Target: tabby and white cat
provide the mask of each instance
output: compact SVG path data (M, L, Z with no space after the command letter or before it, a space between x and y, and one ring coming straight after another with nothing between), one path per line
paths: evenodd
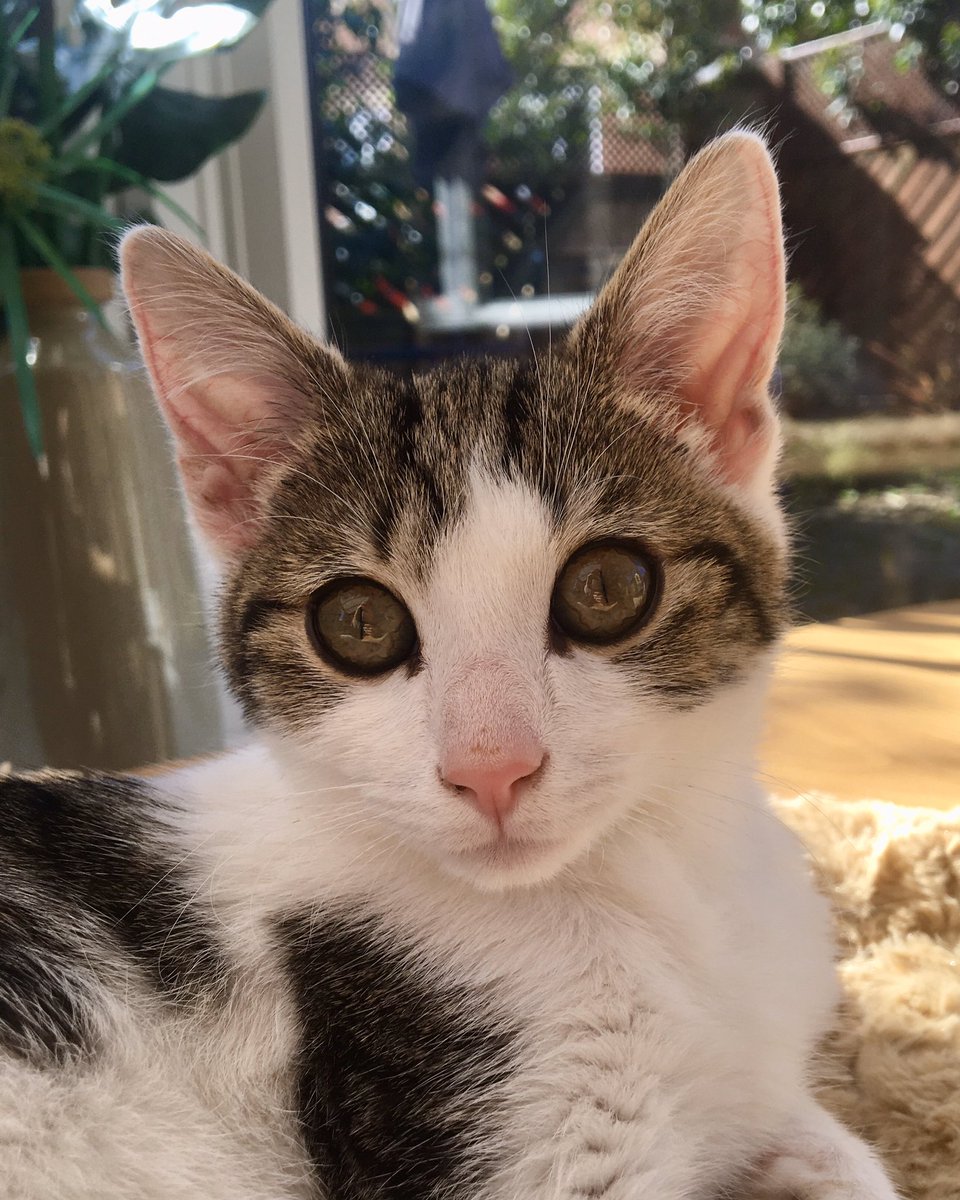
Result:
M752 776L766 680L784 618L785 533L773 486L778 430L767 390L784 316L784 265L776 180L761 140L737 133L711 144L683 172L600 297L566 343L539 364L463 363L406 381L347 365L205 254L157 228L135 229L123 243L124 285L156 392L174 436L192 513L224 565L221 634L225 671L259 736L249 749L151 782L93 774L38 773L4 781L0 802L0 1193L30 1200L703 1200L750 1195L823 1200L894 1200L891 1185L867 1148L823 1111L810 1093L811 1055L836 1003L828 916L791 837L772 817Z

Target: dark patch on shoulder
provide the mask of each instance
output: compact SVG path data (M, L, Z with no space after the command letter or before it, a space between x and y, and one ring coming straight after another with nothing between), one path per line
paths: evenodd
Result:
M62 1065L68 1060L93 1052L96 1047L96 1038L83 1001L83 988L70 966L77 948L69 939L46 924L26 903L7 898L0 908L0 1046L37 1065L51 1064Z
M129 956L162 997L176 1006L193 1005L222 994L228 968L202 901L197 900L176 856L161 841L162 800L138 780L96 773L44 774L0 779L0 951L21 964L9 977L0 971L6 1017L0 1020L0 1037L12 1045L17 1041L12 1010L25 1014L42 1011L44 1003L30 980L43 977L51 1007L46 1024L67 1044L81 1006L76 980L83 978L92 989L106 962L120 953ZM25 897L29 897L30 921L24 921Z
M482 1141L497 1125L497 1088L510 1075L512 1031L484 1012L482 998L427 979L391 932L375 921L336 916L321 924L299 917L286 920L278 927L299 1013L301 1036L297 1068L297 1097L302 1134L320 1183L330 1200L426 1200L474 1195L493 1165Z

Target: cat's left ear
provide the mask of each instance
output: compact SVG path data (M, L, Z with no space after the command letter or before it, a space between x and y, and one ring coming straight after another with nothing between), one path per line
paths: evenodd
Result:
M768 390L783 327L785 306L785 266L778 186L770 156L761 138L741 131L717 139L691 160L655 210L596 303L572 334L571 345L583 374L604 375L615 396L628 405L641 403L676 431L697 436L722 480L742 490L761 494L770 491L779 443L777 418Z
M157 400L173 435L184 488L196 522L218 557L232 559L257 539L269 484L300 438L321 420L326 403L335 409L347 386L348 368L339 355L308 335L241 278L184 239L154 226L139 226L124 237L120 253L123 286Z

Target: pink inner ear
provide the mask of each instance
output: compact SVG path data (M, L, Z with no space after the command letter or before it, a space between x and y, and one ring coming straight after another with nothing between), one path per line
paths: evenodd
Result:
M762 227L752 235L744 237L728 265L730 275L716 310L704 316L693 337L695 344L690 373L680 389L685 410L707 427L722 474L731 483L747 482L770 449L774 433L774 415L768 391L784 317L784 269L778 213L761 179L749 219Z
M724 475L730 482L742 482L749 477L768 448L772 433L772 416L767 382L772 369L782 312L776 301L764 311L757 300L764 292L752 293L744 314L737 320L714 318L718 327L704 338L696 358L700 364L681 387L684 409L708 428L714 450Z
M752 134L734 132L719 139L695 156L677 179L586 318L574 331L573 344L589 368L590 355L611 339L618 354L618 381L625 400L661 397L655 413L666 426L712 451L711 461L727 481L764 495L772 483L777 419L767 391L782 328L785 300L784 258L777 182L766 146Z
M137 313L144 356L154 382L156 394L177 445L177 456L187 496L199 526L220 550L234 554L253 542L258 532L257 482L280 456L280 443L264 429L273 415L264 390L248 380L227 375L203 379L183 388L172 364L174 346L165 354L161 348L168 339L156 338L142 310Z
M178 460L185 486L199 525L204 533L219 547L229 553L237 553L253 542L258 526L256 506L252 502L249 489L239 484L231 471L217 464L198 464L197 458L185 458L181 456Z

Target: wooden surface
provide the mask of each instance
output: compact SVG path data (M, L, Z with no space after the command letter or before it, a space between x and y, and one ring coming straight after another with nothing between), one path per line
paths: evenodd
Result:
M765 781L773 792L787 797L816 789L847 799L871 798L944 808L960 805L960 600L801 627L791 634L777 670L766 738L760 757Z

